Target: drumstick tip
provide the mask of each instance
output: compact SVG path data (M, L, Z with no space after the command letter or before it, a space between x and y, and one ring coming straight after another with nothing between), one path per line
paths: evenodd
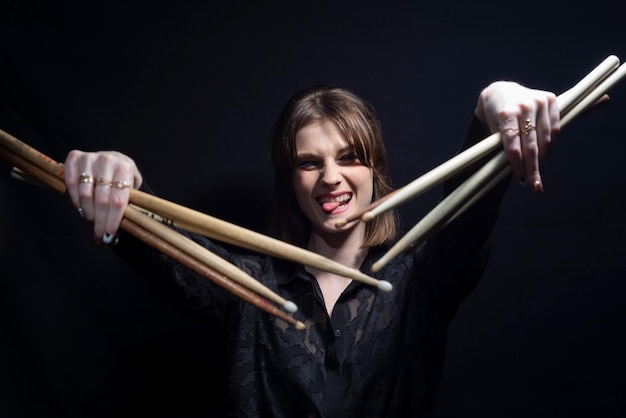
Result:
M295 313L298 309L297 305L294 303L290 301L286 301L283 305L283 308L289 312L291 313Z
M373 263L370 269L373 273L375 273L379 271L384 265L385 263L380 260L374 263Z
M300 321L297 321L295 324L296 329L302 331L306 329L306 328L305 324Z
M392 284L389 282L384 280L380 280L377 285L378 289L386 292L390 292L393 288Z
M365 222L368 222L372 220L376 216L370 211L363 213L362 217L361 215L361 220Z
M341 228L345 226L347 223L347 221L343 220L342 221L338 221L335 225L337 228Z

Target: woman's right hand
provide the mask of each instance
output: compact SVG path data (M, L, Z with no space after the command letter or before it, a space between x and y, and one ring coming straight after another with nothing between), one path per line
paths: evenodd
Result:
M544 190L540 172L540 162L555 141L560 131L560 117L556 95L551 92L528 88L514 82L498 81L491 84L481 92L476 110L476 117L493 132L502 131L503 149L511 165L513 172L517 179L529 185L535 193L540 193Z
M73 204L84 218L94 223L94 238L97 244L111 244L116 236L126 208L129 202L130 187L137 188L141 186L142 177L134 161L129 157L116 151L86 152L74 150L67 155L64 167L64 177L68 193Z

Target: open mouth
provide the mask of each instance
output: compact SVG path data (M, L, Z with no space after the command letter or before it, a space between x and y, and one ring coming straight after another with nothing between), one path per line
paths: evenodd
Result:
M319 204L321 205L324 212L329 213L345 208L352 199L352 193L344 193L337 196L327 195L321 196L316 199Z

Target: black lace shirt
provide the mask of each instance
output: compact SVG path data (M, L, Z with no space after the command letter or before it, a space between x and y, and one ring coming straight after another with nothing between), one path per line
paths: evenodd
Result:
M157 257L158 262L138 256L137 246L129 236L121 239L117 250L155 284L166 291L175 304L199 318L220 319L223 329L228 373L225 404L226 417L283 417L287 418L340 417L427 417L432 415L443 368L447 328L460 303L474 287L487 262L487 244L505 186L491 193L466 213L411 253L396 258L374 276L394 284L392 292L384 292L354 280L339 298L330 317L326 311L321 291L314 277L300 265L262 255L238 254L202 237L192 237L212 251L233 263L298 307L295 318L306 324L306 330L301 331L241 300L154 251L143 247L142 252ZM369 268L384 252L386 248L372 248L360 270L371 275ZM475 122L468 143L482 132ZM461 179L448 183L447 188L455 187Z

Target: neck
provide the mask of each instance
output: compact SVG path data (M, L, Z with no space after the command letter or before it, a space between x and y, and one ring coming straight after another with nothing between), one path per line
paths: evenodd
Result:
M349 267L359 269L368 251L368 247L362 247L364 240L364 230L360 232L353 230L345 234L339 233L334 234L320 235L313 232L310 237L307 247L308 250L312 251Z

